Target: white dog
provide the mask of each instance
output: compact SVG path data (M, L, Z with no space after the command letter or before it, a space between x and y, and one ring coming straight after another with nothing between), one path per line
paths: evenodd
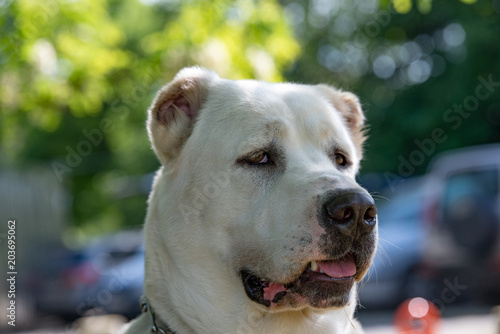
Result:
M371 196L354 181L362 154L364 116L356 96L325 85L312 86L287 83L274 84L256 81L233 81L219 78L216 73L198 68L188 68L179 72L172 82L160 90L149 111L148 128L153 147L162 165L155 178L145 225L146 263L144 313L130 324L127 333L148 333L155 330L160 333L247 334L362 333L361 327L353 318L356 302L356 285L365 275L371 263L377 241L376 210Z

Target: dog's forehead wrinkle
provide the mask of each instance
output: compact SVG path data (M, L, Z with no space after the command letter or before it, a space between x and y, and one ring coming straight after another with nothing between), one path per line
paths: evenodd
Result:
M342 152L356 159L354 145L345 134L347 130L341 126L336 126L327 120L319 120L312 116L305 118L303 122L295 120L293 127L293 131L289 131L290 135L287 139L292 149L308 155L310 160L322 159L331 160L336 151Z
M243 110L259 114L262 116L269 115L276 115L283 119L287 119L290 115L287 105L281 95L276 92L285 84L260 82L251 80L229 81L223 80L221 86L223 89L218 89L218 87L212 88L214 96L221 105L231 105L231 108L222 108L230 112L230 109L235 107L242 107ZM235 100L226 99L228 95L238 98Z
M338 110L322 96L318 95L315 90L308 87L307 93L301 92L295 92L285 95L284 99L290 109L293 113L297 124L308 137L316 138L324 141L335 136L339 138L345 137L345 123Z
M288 127L286 123L286 120L280 119L270 119L265 125L265 127L266 131L274 137L279 138L283 138L287 135L288 131Z

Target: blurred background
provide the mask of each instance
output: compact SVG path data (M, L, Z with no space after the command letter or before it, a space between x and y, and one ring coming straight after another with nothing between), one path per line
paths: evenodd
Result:
M369 0L365 1L295 0L184 1L178 0L0 0L0 268L3 278L7 272L8 220L16 219L16 327L8 326L6 316L0 318L1 331L36 330L40 333L112 333L120 323L140 312L137 301L142 292L143 258L141 231L153 174L160 165L150 148L145 129L146 110L156 91L185 66L200 65L216 70L223 78L332 84L359 94L368 120L370 136L359 180L378 200L381 242L373 269L361 287L359 317L369 333L393 333L393 313L401 302L417 295L433 302L444 317L439 333L471 333L469 326L481 333L498 333L498 321L491 310L500 300L500 0ZM0 284L0 307L4 311L8 304L8 284Z

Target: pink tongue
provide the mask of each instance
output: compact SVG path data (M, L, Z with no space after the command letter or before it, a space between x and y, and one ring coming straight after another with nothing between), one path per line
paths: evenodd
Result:
M352 276L356 274L356 267L353 256L349 256L343 259L331 261L322 261L318 262L319 268L327 275L331 277L337 278L348 277Z

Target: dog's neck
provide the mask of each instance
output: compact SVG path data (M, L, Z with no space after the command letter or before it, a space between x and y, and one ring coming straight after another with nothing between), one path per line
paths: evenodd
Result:
M357 321L353 319L349 319L348 310L341 310L328 312L323 315L312 314L311 312L305 311L282 312L274 314L268 313L264 314L255 310L251 310L240 319L239 326L232 328L227 328L222 326L200 329L194 329L190 327L184 327L179 329L175 332L166 325L164 321L146 312L138 320L143 326L136 326L137 329L141 328L140 333L150 332L164 334L224 333L240 333L259 334L263 333L282 334L301 334L305 333L318 334L362 334L362 330ZM155 310L150 309L152 313ZM332 312L334 319L332 319Z
M151 325L151 332L153 333L168 334L177 334L177 333L170 329L168 325L166 324L163 325L156 319L154 310L152 308L146 296L143 296L140 303L143 314L144 313L149 317Z

